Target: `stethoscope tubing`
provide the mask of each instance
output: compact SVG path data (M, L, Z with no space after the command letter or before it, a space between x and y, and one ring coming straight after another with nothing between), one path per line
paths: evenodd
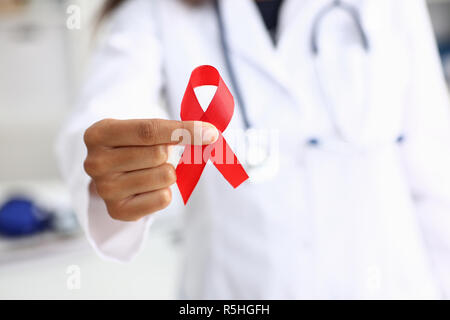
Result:
M310 40L311 51L315 57L318 55L320 50L318 45L318 41L320 29L320 24L324 17L335 8L339 8L347 12L352 19L355 25L359 35L362 45L366 52L370 51L370 46L368 37L366 32L361 21L361 16L357 8L349 4L345 3L340 0L334 0L327 6L326 6L321 10L319 12L315 18L312 26Z
M229 52L229 48L227 38L226 40L225 24L223 20L223 17L218 0L214 0L213 3L217 14L217 18L219 30L219 34L220 42L225 62L225 64L231 83L234 92L234 96L240 109L243 122L246 130L251 129L251 124L247 112L247 110L239 84L232 64L231 59Z

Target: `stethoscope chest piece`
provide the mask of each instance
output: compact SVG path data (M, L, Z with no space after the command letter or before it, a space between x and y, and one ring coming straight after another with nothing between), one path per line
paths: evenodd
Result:
M256 130L250 128L245 131L246 149L246 162L249 168L253 168L263 166L269 157L269 152L267 144L267 141L263 141L263 140L258 134Z
M276 176L279 166L279 145L278 137L272 130L261 130L250 128L245 131L245 150L244 165L252 181L255 182L267 181L272 177Z

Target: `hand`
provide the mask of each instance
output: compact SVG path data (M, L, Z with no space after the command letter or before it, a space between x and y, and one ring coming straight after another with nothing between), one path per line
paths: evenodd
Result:
M84 137L88 152L84 165L85 170L92 179L91 186L104 201L110 216L114 219L124 221L135 221L147 215L163 209L169 205L172 198L170 186L176 182L176 175L174 167L167 162L170 145L182 143L202 145L214 143L218 138L219 134L217 129L209 123L189 121L185 122L159 119L141 120L120 120L106 119L96 123L86 130ZM187 130L188 134L183 137L193 137L188 141L173 141L173 132L178 129Z

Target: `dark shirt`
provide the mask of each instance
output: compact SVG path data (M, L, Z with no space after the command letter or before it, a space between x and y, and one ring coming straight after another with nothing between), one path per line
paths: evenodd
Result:
M256 4L261 14L264 21L266 27L271 36L272 39L275 43L275 37L277 29L279 13L283 0L264 0L262 1L255 1Z

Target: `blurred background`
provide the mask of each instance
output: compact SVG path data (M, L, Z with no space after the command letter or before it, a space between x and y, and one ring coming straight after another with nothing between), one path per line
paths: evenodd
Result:
M106 263L96 256L83 236L71 210L68 193L60 180L54 153L54 145L57 134L71 107L71 102L76 95L93 42L92 35L98 10L104 0L0 0L0 197L0 299L19 298L60 298L175 298L180 240L177 235L177 221L172 218L159 219L155 224L143 253L131 264ZM450 0L429 0L429 6L442 58L443 67L450 84ZM25 216L21 220L10 221L1 214L7 212L34 212L39 219L31 220ZM77 13L77 9L81 9L81 28L66 26L68 17Z

